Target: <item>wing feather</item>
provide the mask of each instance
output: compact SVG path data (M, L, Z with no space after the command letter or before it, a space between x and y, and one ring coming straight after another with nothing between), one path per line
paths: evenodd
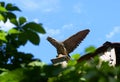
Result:
M47 37L47 39L56 49L58 45L59 44L56 40L51 37Z
M79 31L79 32L73 35L64 41L63 42L64 45L66 49L68 54L74 50L81 42L86 36L89 32L91 30L87 29L85 30Z

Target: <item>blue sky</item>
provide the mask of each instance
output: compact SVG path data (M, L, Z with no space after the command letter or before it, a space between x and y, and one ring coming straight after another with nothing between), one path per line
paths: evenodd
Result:
M41 39L41 42L39 46L35 46L28 42L26 46L21 46L19 50L27 53L31 53L35 55L33 56L36 58L42 59L41 60L46 63L51 63L51 61L49 61L57 55L56 50L46 39L47 36L50 36L60 41L62 41L79 31L85 29L90 29L90 33L88 35L80 45L76 48L74 52L70 53L73 54L79 53L83 55L84 51L85 48L91 45L93 45L97 47L101 46L104 42L108 41L115 42L120 42L120 0L3 0L6 2L10 2L14 4L19 7L22 11L23 12L16 12L17 16L25 16L28 20L29 21L34 21L40 23L42 23L47 33L44 35L40 35ZM9 27L10 25L8 22L7 26Z

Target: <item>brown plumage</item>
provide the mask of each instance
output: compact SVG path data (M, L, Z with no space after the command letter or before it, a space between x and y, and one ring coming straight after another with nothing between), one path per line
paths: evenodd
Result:
M47 37L47 40L57 49L58 57L59 55L60 54L65 55L69 55L69 53L71 53L81 42L86 36L89 32L91 30L87 29L85 30L79 31L79 32L73 35L64 41L63 42L59 42L54 39L50 37Z

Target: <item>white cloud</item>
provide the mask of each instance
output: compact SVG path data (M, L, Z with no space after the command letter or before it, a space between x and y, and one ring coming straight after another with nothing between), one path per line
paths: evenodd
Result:
M60 34L61 30L59 29L46 29L47 33L47 34L52 36Z
M28 8L26 9L31 10L38 9L39 8L39 4L38 6L37 2L35 2L32 0L23 0L25 1L21 0L22 3L24 8Z
M45 38L49 36L50 36L60 41L61 41L73 34L79 31L80 29L80 28L71 23L70 24L66 24L64 25L60 28L50 28L46 27L48 28L44 27L46 31L46 34L42 35L41 33L40 36L40 37Z
M76 3L78 4L75 4L73 8L75 10L73 11L79 14L82 12L82 4L80 3Z
M46 30L46 34L40 34L40 37L45 38L49 36L50 36L54 37L59 35L61 32L61 30L59 29L45 28L44 29Z
M74 25L72 24L66 24L64 25L63 25L62 29L69 29L74 28Z
M23 5L22 7L27 10L31 10L32 11L37 10L39 12L51 12L56 11L59 7L59 0L23 0L25 1L22 0L18 1L22 3L20 4Z
M120 26L116 26L118 27L114 27L112 31L106 35L106 38L111 38L117 34L120 33Z
M78 27L75 27L75 25L73 25L71 22L70 24L65 24L65 25L63 25L61 28L58 29L49 29L48 28L46 30L48 34L48 35L52 35L52 36L61 35L61 36L67 33L68 34L69 31L71 31L71 32L75 30L78 30ZM67 31L68 31L68 32Z
M2 21L0 21L0 30L8 31L10 29L14 27L15 26L11 23L10 22L8 19L6 23L5 23Z
M33 19L34 22L39 23L39 19L37 18Z
M64 25L60 28L59 29L53 28L45 28L46 32L46 34L44 35L39 35L42 37L52 36L52 37L63 38L64 35L65 37L66 31L73 30L74 29L74 25L72 24L66 24ZM67 34L68 34L68 33L67 32ZM58 37L58 36L59 36L60 37Z

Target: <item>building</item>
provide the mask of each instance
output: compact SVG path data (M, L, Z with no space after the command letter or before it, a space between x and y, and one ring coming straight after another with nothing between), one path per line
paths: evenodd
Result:
M106 42L100 47L95 50L95 52L86 54L79 58L78 61L79 62L80 62L87 60L91 60L89 59L96 57L94 56L98 56L100 59L100 60L104 61L108 61L110 65L111 66L115 66L120 65L120 43L113 43L106 41L108 42Z

